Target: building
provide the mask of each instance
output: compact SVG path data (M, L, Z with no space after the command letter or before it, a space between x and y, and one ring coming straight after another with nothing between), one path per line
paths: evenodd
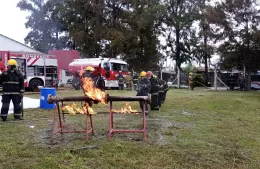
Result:
M42 52L36 50L28 46L17 41L5 36L1 34L0 35L0 51L7 51L22 52L26 52L37 53L42 54Z

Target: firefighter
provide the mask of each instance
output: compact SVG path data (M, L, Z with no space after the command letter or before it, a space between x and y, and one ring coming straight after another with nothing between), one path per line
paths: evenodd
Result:
M93 73L94 70L95 72L95 68L91 67L92 66L87 66L85 70L85 72L82 76L84 79L85 77L92 78L94 80L95 77L94 76L92 73Z
M156 79L154 75L153 75L151 71L148 71L146 75L147 77L150 81L151 86L150 89L149 93L151 94L151 102L150 107L151 105L151 110L159 110L159 92L158 94L159 90L159 84L157 78Z
M9 109L10 101L12 100L14 107L14 119L17 120L23 120L22 115L22 111L21 102L23 98L24 91L24 78L22 74L16 69L18 65L17 66L17 62L13 59L9 59L7 63L8 67L8 70L0 75L0 91L2 94L2 107L0 116L3 121L6 121Z
M120 69L118 76L117 77L119 88L120 90L124 90L124 82L125 80L123 74L122 76L122 72Z
M194 90L194 75L191 71L189 74L188 80L189 82L189 86L190 90Z
M132 89L132 79L131 72L128 72L130 73L126 76L125 81L126 79L126 84L127 90L131 91Z
M135 96L147 96L149 95L150 87L150 82L146 77L146 72L142 71L140 74L140 78L137 83L137 95ZM148 115L148 105L146 102L145 107L145 114ZM143 109L143 101L140 101L140 107L142 111Z
M245 91L245 78L243 74L244 73L241 73L238 79L238 83L239 85L240 91Z
M137 73L134 73L132 80L134 88L135 91L137 87L137 84L139 77Z
M159 100L160 102L159 103L160 105L163 104L166 98L166 95L169 89L167 82L162 79L160 79L159 82Z
M231 73L229 79L229 86L231 91L233 91L235 88L236 83L236 79L237 79L235 74L233 73Z
M94 83L94 87L98 88L103 91L105 90L105 82L103 78L99 75L99 76L94 75L93 73L95 70L96 69L90 66L88 66L85 70L85 72L82 76L82 78L86 78L84 77L90 78L92 79Z

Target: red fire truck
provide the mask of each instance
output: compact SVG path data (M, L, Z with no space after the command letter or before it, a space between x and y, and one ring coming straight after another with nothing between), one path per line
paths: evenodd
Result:
M72 84L76 90L75 84L73 83L76 83L81 80L79 80L79 73L81 70L85 70L86 66L91 66L95 68L94 74L98 75L100 74L103 78L105 81L105 87L108 88L118 88L118 82L116 78L120 70L121 70L123 75L126 76L128 73L128 66L126 62L120 59L112 58L88 58L86 59L74 59L69 65L69 71L73 76Z
M3 72L7 70L7 61L10 59L14 59L16 60L18 64L18 68L20 71L24 76L25 81L24 82L25 87L28 88L33 91L38 91L38 86L43 86L50 87L57 86L59 81L58 72L58 66L57 59L55 55L42 54L37 53L23 52L1 51L0 52L0 71Z

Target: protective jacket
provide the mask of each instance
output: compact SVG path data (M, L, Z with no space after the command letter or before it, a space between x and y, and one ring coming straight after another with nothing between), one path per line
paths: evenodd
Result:
M150 85L151 87L150 81L146 78L142 78L144 79L139 79L137 85L137 96L148 96L150 89Z
M120 85L124 84L124 76L122 74L118 74L117 78L118 82L118 84L122 84Z
M0 92L4 95L23 95L25 90L24 89L24 78L22 74L17 70L12 71L8 70L0 75Z
M139 77L136 73L133 77L133 84L137 84Z

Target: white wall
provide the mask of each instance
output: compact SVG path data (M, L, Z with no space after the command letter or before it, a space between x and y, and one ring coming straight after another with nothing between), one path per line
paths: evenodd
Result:
M0 51L24 51L29 52L40 53L42 53L29 47L27 47L27 46L15 41L15 40L10 39L0 34Z

